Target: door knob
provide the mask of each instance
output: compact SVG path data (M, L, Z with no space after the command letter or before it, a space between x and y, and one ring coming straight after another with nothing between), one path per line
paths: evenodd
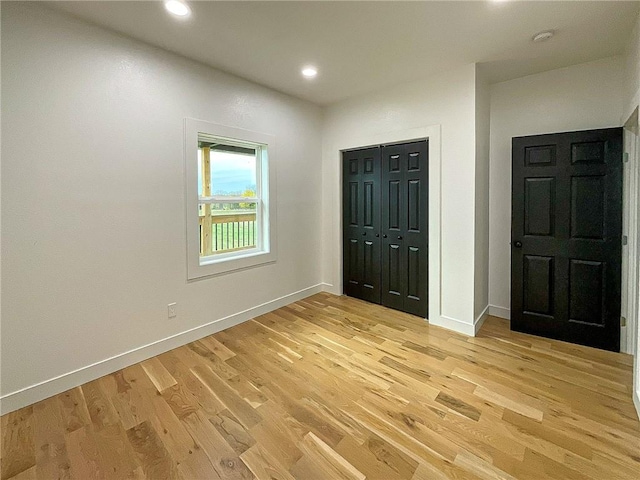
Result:
M522 248L522 242L520 241L515 241L514 244L515 247L518 248Z
M400 235L396 238L399 240L402 240L403 237Z
M383 234L383 238L387 238L387 235L385 234Z
M366 236L366 232L364 232L363 231L362 236Z
M377 233L376 232L375 237L378 237L381 236Z

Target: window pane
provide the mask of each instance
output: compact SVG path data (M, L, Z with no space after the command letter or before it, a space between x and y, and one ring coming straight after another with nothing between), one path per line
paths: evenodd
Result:
M210 155L211 163L211 189L212 195L229 196L240 196L255 197L257 184L256 179L256 153L253 149L251 154L241 153L217 151L211 151Z
M232 204L199 205L200 221L200 256L208 256L233 251L238 251L257 247L258 238L257 213L257 203L241 202ZM210 232L209 238L205 235Z

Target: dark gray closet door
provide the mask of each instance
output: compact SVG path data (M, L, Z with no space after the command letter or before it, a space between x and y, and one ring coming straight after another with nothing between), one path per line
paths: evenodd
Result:
M382 304L424 317L427 317L428 274L428 150L426 141L412 143L382 146Z
M380 245L380 217L381 179L380 148L375 148L343 152L343 281L345 294L375 303L380 303L380 260L381 256Z

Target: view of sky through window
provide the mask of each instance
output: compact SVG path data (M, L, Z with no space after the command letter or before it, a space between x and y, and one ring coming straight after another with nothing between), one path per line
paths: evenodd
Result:
M240 195L247 190L256 190L256 157L250 155L227 152L212 151L210 154L211 170L211 183L213 195ZM198 178L198 189L199 195L202 195L202 179L200 175ZM201 171L201 151L198 151L198 171Z

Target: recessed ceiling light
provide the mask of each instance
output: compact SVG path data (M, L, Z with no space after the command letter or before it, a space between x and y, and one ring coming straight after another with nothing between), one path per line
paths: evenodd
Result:
M302 75L307 78L313 78L317 76L317 68L312 66L307 66L302 69Z
M543 42L548 40L552 37L553 37L555 32L553 30L549 30L547 31L543 31L538 33L532 37L532 41L536 43Z
M188 16L191 12L189 6L185 3L179 0L166 0L164 3L166 10L174 15L182 17Z

